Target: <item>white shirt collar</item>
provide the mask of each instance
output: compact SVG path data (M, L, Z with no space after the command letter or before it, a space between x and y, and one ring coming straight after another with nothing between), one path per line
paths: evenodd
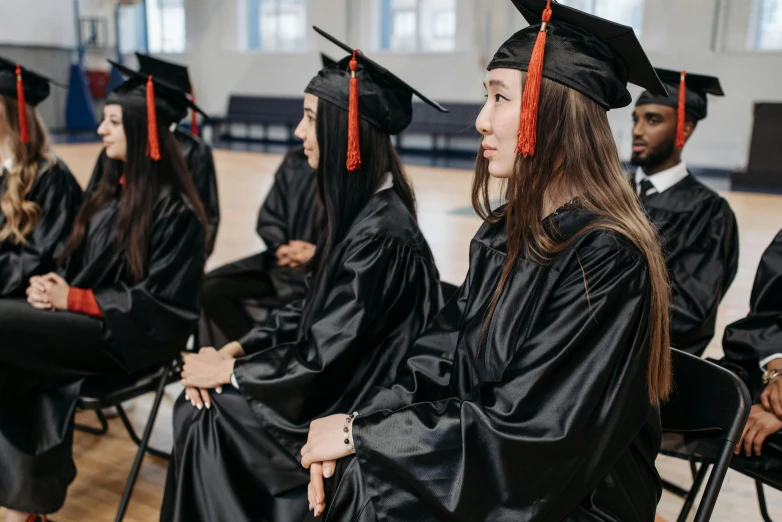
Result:
M388 189L393 188L394 185L392 173L388 172L385 175L384 181L382 185L376 190L375 194Z
M2 177L5 172L5 171L9 171L13 168L14 162L13 157L8 157L0 166L0 177Z
M636 185L640 191L640 184L642 180L648 178L655 188L658 193L663 193L685 178L688 174L686 163L682 160L679 164L666 170L650 176L646 175L641 167L637 168L635 175Z

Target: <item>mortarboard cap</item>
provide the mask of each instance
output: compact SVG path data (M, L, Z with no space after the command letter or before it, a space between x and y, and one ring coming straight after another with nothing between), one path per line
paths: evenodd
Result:
M60 84L44 76L31 71L17 63L4 58L0 57L0 94L16 100L18 104L20 123L20 138L22 143L29 143L29 130L25 105L35 107L47 98L50 93L50 83Z
M320 53L321 60L322 64L322 67L331 67L335 65L336 65L337 61L332 58L324 53Z
M650 91L643 92L635 105L659 104L677 109L677 123L676 146L683 149L685 143L684 134L684 125L687 114L696 122L706 118L708 113L708 104L707 95L724 96L719 79L715 77L657 68L656 72L670 93L669 97L662 97Z
M511 36L499 49L486 69L509 68L527 71L523 100L517 152L525 156L534 154L540 78L544 77L578 91L608 110L629 105L632 99L627 89L627 83L633 83L663 97L667 93L639 42L632 28L547 0L513 0L513 4L530 25Z
M194 89L189 76L188 67L183 65L159 59L149 55L136 52L136 56L139 63L139 72L160 79L190 95L192 102L196 101ZM208 118L204 111L196 106L196 110L192 111L191 116L191 130L194 135L200 135L197 123L196 112L200 112L203 116ZM184 114L180 119L184 118Z
M128 79L112 90L107 99L106 104L117 104L128 110L147 115L147 119L149 139L149 156L156 161L160 158L158 136L158 125L168 126L181 120L187 113L188 109L201 111L190 99L185 92L162 80L150 75L145 75L110 60L108 61Z
M360 155L358 143L358 117L385 132L392 135L402 132L412 121L412 96L415 95L423 101L441 112L449 112L436 102L428 98L376 62L368 58L358 50L353 49L317 27L313 27L314 30L347 52L352 54L333 65L324 67L310 82L305 91L348 111L349 117L348 170L352 171L360 168Z

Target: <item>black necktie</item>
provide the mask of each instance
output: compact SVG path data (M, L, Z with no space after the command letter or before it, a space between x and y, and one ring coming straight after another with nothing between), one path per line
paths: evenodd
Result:
M642 204L646 204L649 195L657 192L656 188L648 178L644 178L640 183L640 191L639 198Z

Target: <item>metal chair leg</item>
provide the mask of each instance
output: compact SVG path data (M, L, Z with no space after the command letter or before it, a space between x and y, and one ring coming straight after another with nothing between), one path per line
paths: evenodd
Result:
M710 465L703 463L698 470L697 474L694 479L692 488L690 490L686 498L679 516L676 522L686 522L687 517L692 509L695 500L702 486Z
M697 476L698 470L698 468L696 462L691 461L689 462L690 466L691 474L694 481Z
M173 363L169 362L165 367L157 388L155 397L137 453L132 466L115 520L115 522L122 522L128 506L132 492L136 482L145 453L149 452L148 445L156 419L160 404L162 400L169 372ZM127 428L129 424L127 417L122 409L118 408L120 415ZM132 438L135 433L133 430Z
M107 433L109 428L108 421L102 411L103 410L97 409L99 410L94 410L101 426L100 428L93 427L79 424L75 424L74 428L80 431L88 433L94 435L98 436L102 436Z
M757 495L760 512L764 522L773 522L768 512L767 507L765 495L763 485L760 481L756 481L756 485Z
M683 499L687 497L690 491L661 478L663 489Z
M141 445L142 441L137 434L128 417L124 409L119 404L117 408L119 416L123 423L130 438L137 446ZM171 458L171 453L167 452L153 448L148 447L144 450L151 455L167 460Z

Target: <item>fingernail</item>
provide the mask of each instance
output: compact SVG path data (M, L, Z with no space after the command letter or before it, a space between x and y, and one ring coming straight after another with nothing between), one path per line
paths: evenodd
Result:
M332 468L330 467L325 467L324 470L324 477L329 478L331 477L332 473Z
M221 386L219 386L215 388L216 393L218 394L222 394L223 390L223 387Z
M312 511L313 508L311 502L309 504L309 511Z
M202 406L201 404L197 404L197 408L200 410L202 410Z
M206 402L205 404L207 409L210 409L211 408L211 404L210 402Z

